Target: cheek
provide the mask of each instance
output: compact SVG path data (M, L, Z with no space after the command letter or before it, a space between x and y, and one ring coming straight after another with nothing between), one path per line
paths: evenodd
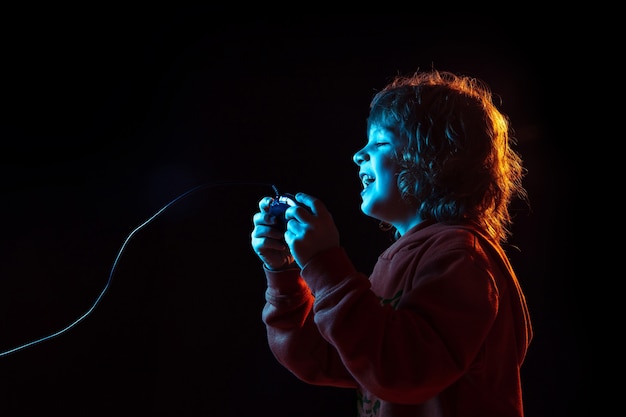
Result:
M379 192L385 194L389 194L393 192L393 190L397 188L396 177L392 172L386 172L383 174L378 176L376 182L377 188Z
M395 161L387 159L387 160L382 161L381 166L380 164L381 169L376 179L380 179L382 184L386 187L394 186L393 189L397 188L397 174L399 171L399 165Z

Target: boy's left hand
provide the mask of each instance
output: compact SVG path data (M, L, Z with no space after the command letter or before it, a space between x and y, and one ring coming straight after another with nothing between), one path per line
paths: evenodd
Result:
M288 208L285 213L285 217L287 222L287 229L284 236L287 244L298 265L302 268L317 254L327 249L338 247L340 243L339 234L331 214L322 201L314 197L304 193L299 193L295 195L297 201L307 206L309 210L296 206Z

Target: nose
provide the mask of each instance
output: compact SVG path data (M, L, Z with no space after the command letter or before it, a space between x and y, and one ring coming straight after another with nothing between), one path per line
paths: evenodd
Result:
M364 161L366 161L368 157L366 151L365 153L365 148L362 148L353 155L353 161L355 164L360 166Z

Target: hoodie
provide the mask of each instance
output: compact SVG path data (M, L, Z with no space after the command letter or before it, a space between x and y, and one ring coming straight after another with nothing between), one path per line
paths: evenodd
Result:
M317 255L300 270L265 271L267 281L266 300L262 315L266 327L269 346L278 361L300 379L311 384L355 389L359 417L520 417L524 416L520 372L532 335L532 327L524 294L503 249L474 224L452 225L424 221L398 239L380 255L369 277L357 271L342 247L332 248Z

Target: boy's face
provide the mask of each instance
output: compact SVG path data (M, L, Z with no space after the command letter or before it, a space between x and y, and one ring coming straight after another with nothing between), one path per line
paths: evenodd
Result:
M397 183L397 174L399 170L399 166L395 156L405 146L405 141L388 130L376 125L372 125L368 133L368 143L353 156L353 160L359 167L359 176L364 187L361 193L362 202L361 209L366 215L394 225L406 223L409 218L415 215L414 211L410 211L401 198Z

